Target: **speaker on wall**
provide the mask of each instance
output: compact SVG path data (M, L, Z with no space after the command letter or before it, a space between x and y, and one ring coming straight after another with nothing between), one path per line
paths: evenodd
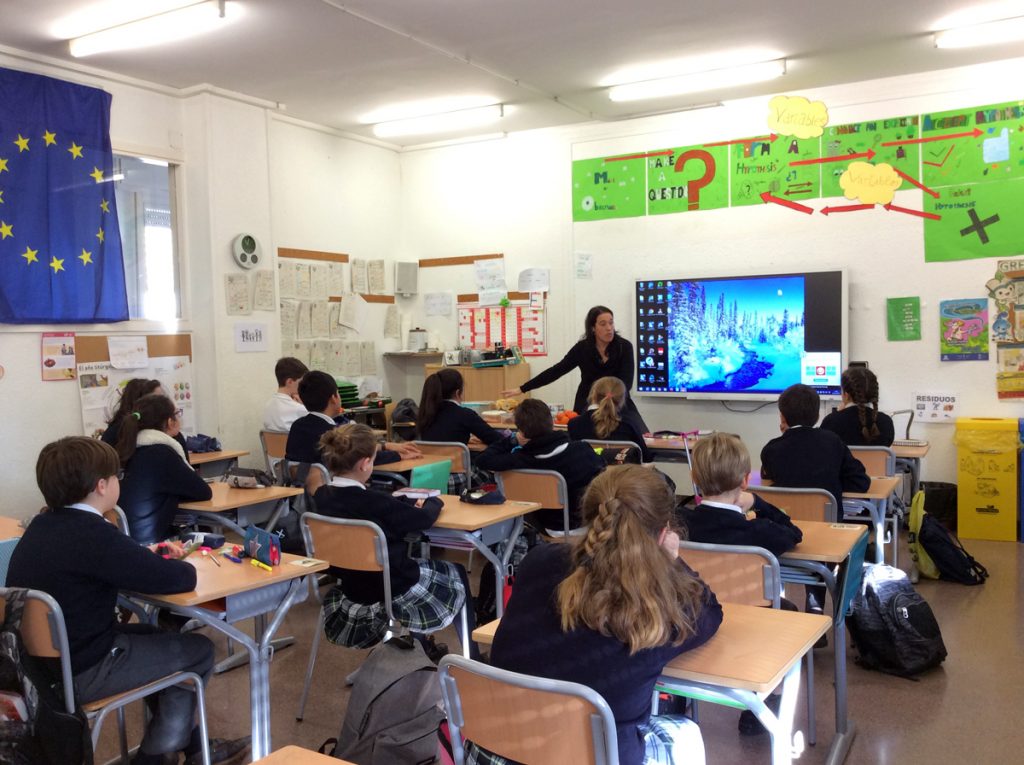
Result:
M414 262L396 262L395 269L395 293L400 295L407 296L417 294L418 288L418 263Z

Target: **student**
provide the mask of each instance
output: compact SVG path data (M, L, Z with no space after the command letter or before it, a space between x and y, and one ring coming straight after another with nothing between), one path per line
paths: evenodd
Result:
M579 511L580 499L593 478L605 468L604 463L589 445L581 442L570 442L567 433L554 431L549 406L537 398L524 399L515 410L514 421L518 429L515 436L503 439L489 446L476 460L477 467L496 472L517 469L555 470L566 479L569 497L570 529L580 526ZM564 527L562 510L548 509L532 514L531 518L546 529L561 532Z
M470 436L475 436L485 444L490 445L502 439L504 435L490 426L473 410L462 406L463 396L463 377L456 369L444 368L427 377L423 387L417 420L417 430L420 440L469 443Z
M631 441L640 446L642 462L651 462L651 456L644 439L646 428L642 420L634 410L626 408L627 391L623 382L618 377L603 377L595 381L589 392L589 405L586 411L568 422L568 432L571 440L599 439Z
M61 607L67 631L77 702L83 703L122 693L178 671L195 672L207 681L214 661L213 643L199 633L166 633L151 625L118 623L114 613L119 590L159 594L187 593L196 587L196 571L187 561L167 560L128 538L101 516L118 504L120 463L117 453L111 446L87 437L65 437L44 447L36 464L36 477L47 507L34 518L12 554L7 580L8 586L40 590L52 596ZM201 762L199 730L195 723L195 696L189 689L173 687L157 693L139 750L131 762L140 765L165 762L164 755L183 751L188 765ZM248 738L231 741L211 741L214 763L235 758L247 746ZM174 554L181 555L181 546L171 545Z
M151 393L138 400L133 411L124 419L116 448L125 472L121 488L121 505L128 519L131 537L143 545L157 542L174 534L173 521L181 502L209 500L213 494L211 488L187 463L184 450L175 438L180 432L180 413L170 399L161 394Z
M802 384L795 384L783 391L778 402L782 435L768 442L761 452L761 476L780 486L825 489L840 503L844 492L865 492L870 486L871 481L861 463L853 457L848 448L835 433L815 427L819 414L820 398L813 388Z
M894 425L890 416L878 410L879 387L876 375L865 367L852 367L844 371L841 379L842 405L839 410L828 414L821 423L821 428L836 433L847 446L891 446L895 437Z
M309 370L303 362L293 357L283 357L276 362L274 370L278 385L278 389L265 404L263 419L263 430L287 432L295 421L308 413L298 396L298 385L301 379Z
M117 409L108 422L108 427L101 436L101 440L116 448L121 426L126 416L130 416L131 412L134 411L136 402L143 396L153 393L166 395L159 381L142 378L134 378L126 382L122 390ZM175 437L185 453L187 462L188 454L184 436L179 432Z
M662 479L640 465L613 466L592 481L583 499L582 512L588 533L569 544L538 545L523 560L508 605L496 632L490 658L493 666L521 673L584 684L594 689L608 702L616 722L619 762L625 765L656 763L704 763L704 750L699 728L688 718L651 716L652 690L665 664L680 654L706 642L720 626L723 612L714 595L678 557L679 537L670 527L675 499ZM504 763L502 759L471 746L469 762Z
M298 384L298 394L309 413L292 423L286 443L286 459L291 462L323 463L319 443L323 434L337 427L335 419L342 411L337 384L333 376L321 371L309 371ZM414 445L387 442L377 455L375 464L382 465L405 459L414 459L422 455Z
M372 430L364 424L350 423L327 431L320 440L320 449L331 476L330 484L324 485L320 471L311 471L307 485L314 497L316 512L327 516L371 521L379 526L387 537L393 610L398 620L414 633L432 633L449 626L457 617L470 592L465 570L459 564L437 559L415 559L410 556L406 536L428 530L438 518L442 505L436 498L423 505L406 503L384 493L367 491L365 485L373 470L377 443ZM326 597L325 635L333 642L352 647L367 647L379 641L387 629L382 576L377 572L340 570L340 583ZM471 602L468 608L470 633L473 628ZM469 635L459 635L464 642ZM473 642L471 652L477 651Z

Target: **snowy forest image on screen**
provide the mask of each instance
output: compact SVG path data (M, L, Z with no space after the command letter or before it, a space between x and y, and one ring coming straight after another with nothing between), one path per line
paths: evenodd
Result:
M668 386L670 390L693 392L780 391L801 380L801 361L804 350L805 296L803 275L694 281L667 282L668 323Z

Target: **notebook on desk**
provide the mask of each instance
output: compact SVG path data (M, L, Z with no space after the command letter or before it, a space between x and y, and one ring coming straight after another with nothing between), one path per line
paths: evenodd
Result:
M920 447L927 446L930 442L923 440L911 439L893 440L893 446L914 447Z

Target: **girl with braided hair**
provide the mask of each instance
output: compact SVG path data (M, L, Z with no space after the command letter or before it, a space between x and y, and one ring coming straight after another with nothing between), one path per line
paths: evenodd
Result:
M674 657L707 641L721 624L722 611L713 593L678 557L679 536L672 528L674 499L662 478L640 465L610 467L592 481L582 501L582 514L588 533L566 544L540 545L531 550L520 566L513 592L494 639L490 663L507 670L588 685L603 696L615 716L620 764L645 765L653 763L704 763L704 748L698 727L685 717L650 715L653 687L664 665ZM495 765L506 761L470 744L468 762Z
M847 446L891 446L895 436L894 426L891 418L886 414L878 410L879 391L877 378L874 373L865 367L851 367L844 372L841 379L842 406L825 417L820 427L835 432Z

